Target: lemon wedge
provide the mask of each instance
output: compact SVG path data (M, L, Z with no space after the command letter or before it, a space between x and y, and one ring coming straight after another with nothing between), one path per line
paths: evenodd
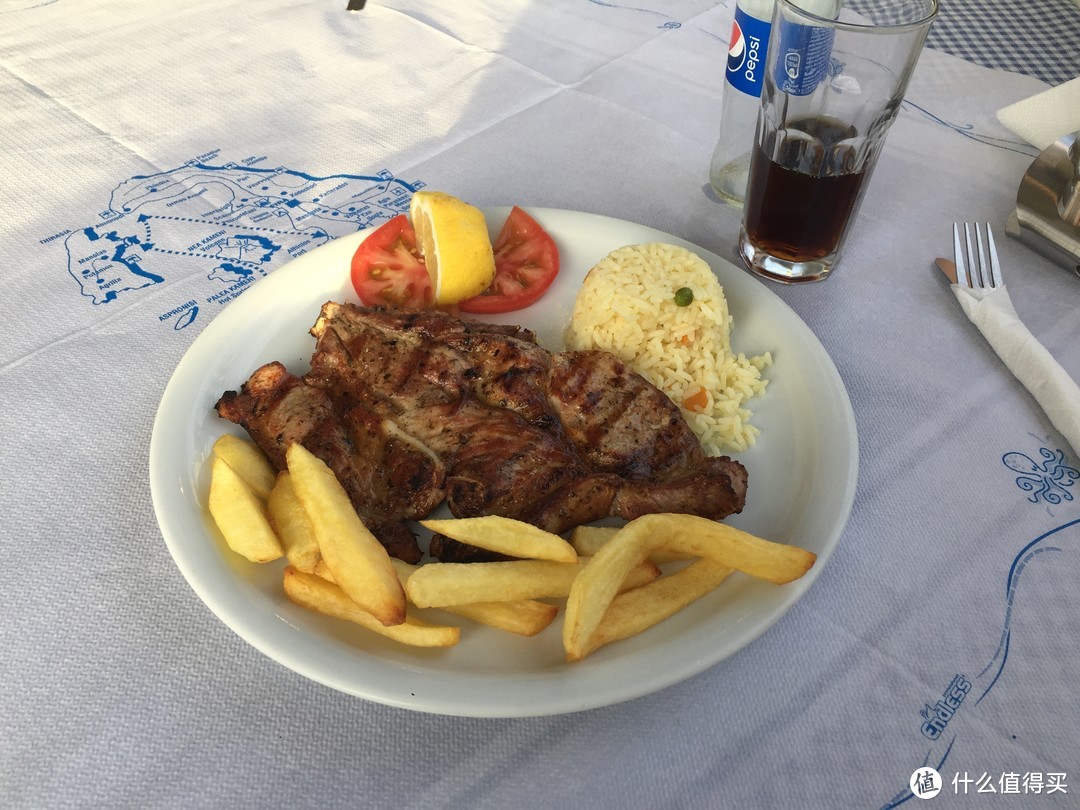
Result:
M417 245L424 259L431 281L436 305L454 304L484 292L491 284L495 274L493 251L484 216L480 210L451 195L436 191L419 191L414 193L410 205L410 216L417 239Z

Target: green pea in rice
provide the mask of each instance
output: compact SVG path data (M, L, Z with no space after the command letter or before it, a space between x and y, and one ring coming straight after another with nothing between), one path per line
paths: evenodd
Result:
M672 245L655 243L623 247L610 253L589 271L577 296L567 336L567 349L601 349L612 352L677 403L709 456L744 450L753 445L760 431L750 423L752 412L745 406L748 399L764 391L768 382L760 374L772 361L770 353L751 358L731 352L730 334L733 324L722 287L709 265L694 253ZM693 301L683 307L675 303L675 293L685 286L693 291ZM707 400L702 410L689 410L683 403L698 400L703 389Z

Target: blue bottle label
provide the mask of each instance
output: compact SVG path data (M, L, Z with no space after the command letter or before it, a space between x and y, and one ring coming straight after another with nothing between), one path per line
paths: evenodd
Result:
M765 67L765 59L768 46L771 24L770 20L760 20L745 13L740 7L736 6L728 55L727 74L727 81L737 89L753 97L760 97Z
M778 30L777 45L779 53L775 62L774 81L780 91L791 95L802 96L812 94L829 72L835 31L829 28L798 24L781 19Z

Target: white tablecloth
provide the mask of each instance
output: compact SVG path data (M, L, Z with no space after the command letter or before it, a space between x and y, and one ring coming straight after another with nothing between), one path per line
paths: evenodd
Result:
M146 467L154 415L167 381L192 341L248 282L209 274L207 260L249 259L254 280L318 243L291 205L242 222L269 229L265 243L228 243L230 184L245 169L296 185L290 199L315 204L305 185L328 177L358 193L362 211L325 235L338 236L385 217L421 184L482 205L517 204L601 213L660 229L731 257L740 214L707 194L732 2L369 2L361 13L316 0L169 3L0 1L0 153L3 166L0 242L0 395L4 411L0 628L4 688L0 693L0 807L701 807L877 808L911 798L907 780L919 766L935 765L946 779L939 806L1075 808L1080 790L1080 692L1075 688L1080 528L1076 458L966 319L930 262L950 252L953 220L993 222L1016 309L1075 379L1080 377L1077 279L1002 234L1021 176L1036 153L996 122L995 110L1046 88L1038 79L977 67L936 50L925 51L880 162L840 269L823 285L771 288L809 324L833 358L852 398L860 439L860 481L853 513L837 550L808 594L760 640L706 672L655 694L602 709L543 718L488 720L435 716L362 701L303 678L256 651L209 612L174 565L154 519ZM924 717L960 675L972 687L937 741L920 733Z

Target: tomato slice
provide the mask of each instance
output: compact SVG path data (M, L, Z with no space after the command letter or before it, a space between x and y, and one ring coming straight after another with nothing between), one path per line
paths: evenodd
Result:
M507 218L493 247L496 269L495 277L490 288L482 294L458 303L462 311L477 314L501 313L523 308L537 301L551 285L559 271L559 253L554 241L535 220L519 207L514 206Z
M351 265L351 282L362 303L367 306L384 306L414 309L430 308L433 296L429 274L417 248L415 232L406 215L402 214L389 220L366 237L354 254Z
M519 207L514 205L493 246L496 274L491 287L480 295L463 301L458 305L461 311L477 314L502 313L523 308L537 301L553 282L559 270L559 253L554 241L535 220ZM351 266L351 283L363 305L423 309L432 307L433 293L430 277L416 243L415 232L407 216L402 213L388 221L367 236L354 253Z

